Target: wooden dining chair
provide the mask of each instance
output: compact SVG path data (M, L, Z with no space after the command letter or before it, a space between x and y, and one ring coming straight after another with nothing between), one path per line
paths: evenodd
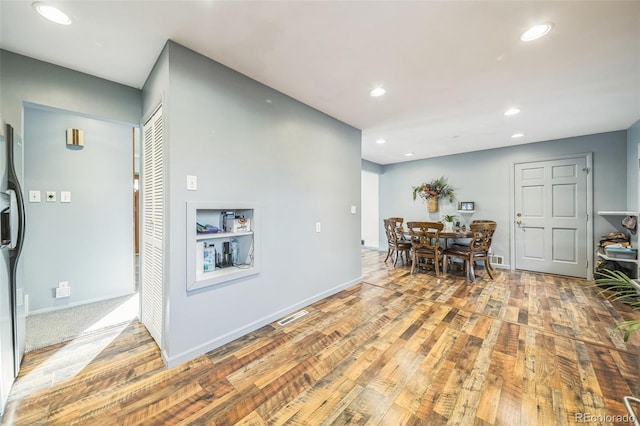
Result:
M411 273L412 275L419 264L419 259L432 259L437 277L440 273L439 268L439 264L441 256L440 239L439 235L445 225L440 222L422 222L412 221L406 223L410 236L412 251L412 264Z
M411 249L411 243L403 239L403 230L402 226L403 218L388 218L390 219L383 219L385 231L387 237L388 251L387 256L384 261L386 263L389 258L395 254L395 257L393 265L395 266L399 257L404 253L405 257L404 263L406 264L408 260L408 255Z
M448 257L454 257L463 259L465 264L466 276L467 282L475 282L474 262L479 261L483 261L488 275L492 279L494 279L491 273L492 269L489 260L489 251L497 225L495 221L474 222L470 224L470 229L473 235L468 246L453 246L443 250L443 272L446 273L447 267Z
M387 220L390 220L395 222L395 225L398 230L402 231L403 229L404 218L400 217L389 217L391 218L387 218Z

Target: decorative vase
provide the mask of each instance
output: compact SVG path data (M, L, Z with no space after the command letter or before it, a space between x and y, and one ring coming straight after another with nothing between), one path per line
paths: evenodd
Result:
M445 221L444 224L443 232L453 232L453 222L449 222Z
M429 213L437 212L438 210L438 198L436 197L431 197L427 198L427 208Z

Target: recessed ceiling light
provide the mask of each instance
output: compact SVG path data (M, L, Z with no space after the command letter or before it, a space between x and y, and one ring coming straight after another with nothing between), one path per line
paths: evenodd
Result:
M386 143L386 140L381 138L381 139L376 140L377 145L378 144L382 144Z
M513 138L519 138L524 136L524 134L522 133L516 133L511 136Z
M383 96L386 92L386 90L384 88L380 87L376 87L370 91L370 96L374 97L378 97Z
M553 25L552 23L544 23L542 24L534 25L522 34L520 38L523 41L530 41L535 40L542 37L548 33L552 29Z
M33 6L39 14L48 20L62 25L70 25L72 22L68 15L63 12L55 7L41 2L34 2Z
M520 109L513 107L505 111L504 114L506 116L510 116L518 114L520 111Z
M414 153L412 152L407 152L409 153L406 153L403 155L409 157L414 155Z

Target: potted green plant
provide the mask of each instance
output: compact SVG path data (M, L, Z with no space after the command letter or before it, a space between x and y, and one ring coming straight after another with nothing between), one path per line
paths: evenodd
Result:
M595 280L595 284L601 287L599 293L608 299L614 301L621 301L629 305L636 311L640 311L640 290L632 283L630 278L624 273L620 271L615 271L606 269L595 273L601 277ZM640 330L640 318L618 323L615 330L624 330L623 338L626 343L633 332Z
M453 226L454 222L457 217L456 215L454 215L446 214L442 216L442 220L444 224L443 232L453 232Z
M438 199L447 197L451 203L454 198L454 188L448 184L446 178L441 177L431 181L420 184L416 186L412 187L413 193L413 200L415 201L418 196L427 202L427 206L430 213L438 211Z

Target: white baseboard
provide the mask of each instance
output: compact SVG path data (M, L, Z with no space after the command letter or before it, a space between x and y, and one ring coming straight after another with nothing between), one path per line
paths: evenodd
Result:
M206 353L275 321L317 301L324 299L358 283L362 282L362 275L360 277L342 284L310 297L250 323L230 332L183 352L171 357L163 350L162 355L163 361L168 368L174 367Z
M511 266L508 264L500 264L502 265L491 264L492 268L496 269L500 269L511 270Z
M92 303L99 302L116 298L128 296L132 296L137 293L135 292L129 292L117 295L111 295L103 297L91 299L70 303L63 306L44 308L28 312L26 316L30 316L50 312L56 311L73 307L80 306ZM25 298L29 296L26 294Z

